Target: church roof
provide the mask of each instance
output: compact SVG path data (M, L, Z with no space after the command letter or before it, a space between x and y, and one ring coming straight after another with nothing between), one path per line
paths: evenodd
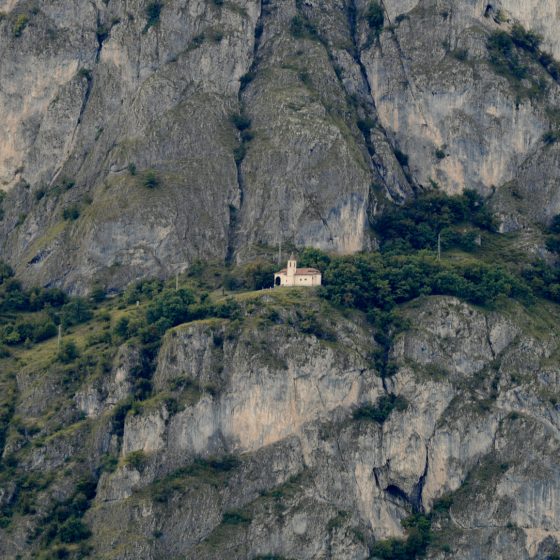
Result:
M321 273L318 269L312 268L297 268L295 272L295 275L312 275L321 274ZM285 274L287 273L287 269L285 268L276 273L277 274Z

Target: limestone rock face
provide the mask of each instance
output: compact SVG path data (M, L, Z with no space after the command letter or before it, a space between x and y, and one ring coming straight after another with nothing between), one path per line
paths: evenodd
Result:
M450 511L432 523L436 543L429 550L429 558L486 558L543 559L557 550L560 533L558 502L560 474L558 465L560 416L553 396L559 392L559 373L548 365L559 341L517 306L509 313L485 312L449 297L430 297L409 305L402 313L415 326L396 336L389 357L398 366L396 375L381 380L368 358L376 346L369 327L361 320L332 314L321 332L337 327L335 339L299 332L294 309L285 309L266 330L258 324L268 316L260 311L250 312L240 325L226 320L201 321L178 327L165 336L154 381L156 398L125 419L121 465L111 474L101 476L95 506L88 514L98 558L157 558L176 555L203 559L230 556L241 559L267 555L292 558L369 558L368 547L374 540L402 536L401 520L412 511L428 512L449 495ZM395 408L383 423L357 419L352 412L386 394L398 395L406 406ZM237 455L241 462L228 472L185 469L184 464L230 455ZM138 451L145 458L141 468L125 459ZM229 512L238 512L242 521L223 522ZM108 533L107 528L124 520L126 529Z
M170 275L200 258L222 260L250 258L256 247L284 242L349 253L374 245L369 222L390 201L400 202L418 189L437 185L449 193L472 187L490 196L506 231L546 220L560 211L558 188L558 144L546 145L541 138L546 131L557 129L558 84L539 62L525 51L519 54L530 78L519 82L497 73L489 62L487 37L496 30L508 31L516 21L543 35L543 49L559 57L558 0L440 1L391 0L383 2L385 27L378 34L366 21L366 0L296 2L285 0L216 2L204 0L168 0L157 15L149 15L146 2L37 2L6 0L0 3L0 118L4 133L0 139L0 189L6 192L0 224L0 257L11 262L26 281L86 292L94 278L115 289L138 277Z
M373 327L361 313L336 309L312 294L278 290L245 295L234 318L194 321L168 330L157 353L150 398L135 400L143 354L127 343L94 375L81 378L77 368L22 362L13 381L16 388L11 429L5 437L3 458L17 456L18 464L3 462L19 476L1 479L0 508L9 508L22 483L33 485L35 499L26 510L14 511L9 527L0 527L0 558L37 558L42 541L34 536L55 503L67 504L76 498L74 482L57 474L73 465L96 473L94 491L83 520L91 531L91 557L110 560L180 558L241 560L262 557L367 560L380 540L405 537L402 521L414 514L430 515L432 538L426 557L435 560L454 559L551 560L560 550L560 407L558 311L551 306L533 309L511 302L498 312L471 306L451 297L423 297L398 308L400 331L386 333L391 343L382 353ZM382 378L378 370L381 354L391 366L392 376Z
M123 345L119 349L111 369L111 375L110 379L102 378L95 379L77 392L74 398L78 409L88 417L95 418L101 415L104 411L109 410L122 400L127 398L131 391L133 382L131 372L135 366L139 364L139 355L136 349Z

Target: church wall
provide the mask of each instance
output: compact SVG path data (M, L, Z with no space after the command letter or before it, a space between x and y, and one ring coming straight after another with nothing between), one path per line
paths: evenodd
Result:
M321 285L321 275L287 275L284 274L280 275L275 275L275 286L276 284L276 278L279 277L281 282L280 286L317 286Z

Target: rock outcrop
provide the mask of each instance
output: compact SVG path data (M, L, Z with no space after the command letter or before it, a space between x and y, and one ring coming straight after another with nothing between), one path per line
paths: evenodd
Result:
M285 243L314 246L333 251L352 252L375 244L368 224L388 201L402 201L416 189L437 186L450 193L471 187L492 198L507 230L547 221L560 210L557 185L559 144L543 142L543 133L558 130L558 83L533 54L519 50L527 77L520 80L496 73L486 45L490 32L510 30L515 21L543 35L543 49L558 57L558 2L395 0L382 2L384 26L378 29L367 20L368 1L312 2L237 0L228 2L172 0L161 3L100 1L79 4L4 0L0 22L0 117L5 132L0 141L0 188L7 191L0 228L0 257L13 263L24 280L85 293L94 277L111 289L138 277L173 274L200 258L220 260L248 259L258 246Z
M281 306L265 295L241 323L222 320L196 322L169 331L160 350L155 378L156 396L125 420L120 465L114 473L102 475L94 506L87 515L93 528L96 558L254 558L260 555L291 558L367 558L373 541L404 535L400 522L412 512L430 512L447 498L450 510L432 525L435 537L428 558L545 559L559 549L560 529L558 452L560 420L558 404L557 338L542 315L538 320L516 306L507 313L485 312L451 298L433 297L410 304L402 312L403 319L414 319L414 326L394 337L390 357L397 374L382 380L373 367L371 356L376 347L370 328L358 315L352 318L333 314L313 333L301 332L296 308ZM362 419L354 412L367 403L375 403L384 395L397 395L400 403L383 422ZM141 455L138 464L127 458ZM227 457L238 457L228 466Z
M559 469L560 431L557 310L553 307L526 308L511 302L499 311L482 310L448 296L423 297L399 308L399 327L382 353L371 323L360 312L341 312L309 293L274 290L242 297L238 314L231 318L195 321L168 330L158 351L150 398L135 399L143 356L130 343L120 346L112 361L103 360L95 375L80 377L79 366L62 369L48 362L22 364L17 374L12 426L4 445L4 468L18 469L0 485L0 508L14 504L16 490L23 493L17 515L12 511L8 528L0 527L0 557L36 558L45 537L40 528L55 520L52 504L76 504L72 482L74 470L97 473L83 519L92 533L84 550L98 559L221 558L367 559L382 540L407 536L401 522L416 514L430 520L432 539L426 557L441 560L455 558L473 559L548 560L560 551ZM380 376L380 354L387 360L389 376Z

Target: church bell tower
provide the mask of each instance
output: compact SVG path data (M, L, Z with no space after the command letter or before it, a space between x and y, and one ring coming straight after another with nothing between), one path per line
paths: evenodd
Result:
M297 268L297 262L293 253L292 253L288 261L287 266L287 277L291 277L295 276Z

